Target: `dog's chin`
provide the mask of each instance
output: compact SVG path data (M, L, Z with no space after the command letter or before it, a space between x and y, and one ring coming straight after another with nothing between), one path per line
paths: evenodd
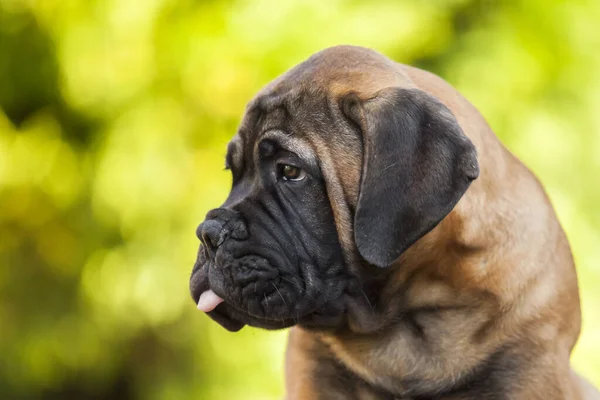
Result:
M208 316L224 328L231 332L236 332L242 329L246 324L242 322L238 321L227 315L224 311L225 304L220 304L222 305L217 306L214 310L207 313Z
M271 319L267 317L256 317L243 312L227 303L222 303L213 310L207 313L209 317L226 329L231 332L235 332L240 330L246 325L268 330L275 330L284 329L295 325L297 321L289 318L287 319Z
M299 325L305 328L317 331L330 331L339 328L345 320L345 314L338 312L327 315L316 312L307 314L303 316L283 318L256 317L243 312L236 308L226 303L221 303L213 310L205 314L230 332L236 332L242 329L246 325L267 330L280 330Z

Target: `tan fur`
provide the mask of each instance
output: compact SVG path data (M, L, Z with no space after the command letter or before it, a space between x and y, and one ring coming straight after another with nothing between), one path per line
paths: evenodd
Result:
M392 378L409 376L431 382L459 381L466 373L506 344L514 345L516 355L531 354L531 361L523 366L521 378L511 383L509 399L591 399L600 397L590 385L584 386L570 368L569 357L580 331L580 309L576 274L568 242L543 188L531 172L501 144L477 110L453 88L439 77L425 71L395 63L370 50L345 46L325 50L309 60L311 68L297 67L265 88L257 97L290 86L304 74L310 74L311 88L326 90L333 101L352 91L367 100L380 90L389 87L418 88L436 97L451 110L464 132L476 146L480 165L480 175L450 214L435 228L407 250L390 270L388 284L380 295L380 302L385 305L384 315L394 318L400 305L399 291L403 291L403 306L439 308L436 313L419 315L421 325L438 339L427 349L402 327L375 334L331 333L312 333L295 326L291 331L286 364L287 399L316 399L328 390L315 384L319 355L328 354L370 386L398 393L397 381ZM322 141L309 133L307 137L321 164L342 246L349 264L355 264L358 258L353 238L351 209L356 206L362 166L362 153L355 143ZM362 385L355 393L358 399L381 398ZM457 394L444 399L462 399Z

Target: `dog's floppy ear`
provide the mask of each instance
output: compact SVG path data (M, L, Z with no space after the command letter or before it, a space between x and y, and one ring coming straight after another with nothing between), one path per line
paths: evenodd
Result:
M359 196L354 221L354 235L358 251L367 262L380 267L385 267L393 263L406 249L431 230L451 211L479 173L476 150L472 143L463 132L450 110L434 97L418 89L387 88L380 91L372 98L363 100L355 93L346 94L341 100L343 113L360 128L363 136L363 165Z

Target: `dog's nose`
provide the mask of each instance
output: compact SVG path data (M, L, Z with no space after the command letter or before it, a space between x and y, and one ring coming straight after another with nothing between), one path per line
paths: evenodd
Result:
M218 220L214 219L209 219L200 224L197 230L197 235L198 237L211 255L214 255L218 247L221 243L223 235L223 223Z

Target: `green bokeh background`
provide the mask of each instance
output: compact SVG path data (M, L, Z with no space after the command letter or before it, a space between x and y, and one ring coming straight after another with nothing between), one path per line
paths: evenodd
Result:
M316 51L335 44L356 44L374 48L399 61L430 70L447 79L478 107L505 144L532 168L546 187L570 239L578 266L584 317L583 333L573 357L575 368L600 385L600 105L600 2L596 0L439 0L435 1L249 0L0 0L0 399L278 399L282 393L285 332L266 332L247 328L236 334L228 333L197 311L188 294L188 277L199 245L193 231L208 210L224 201L231 179L223 167L226 142L234 133L247 101L267 82Z

